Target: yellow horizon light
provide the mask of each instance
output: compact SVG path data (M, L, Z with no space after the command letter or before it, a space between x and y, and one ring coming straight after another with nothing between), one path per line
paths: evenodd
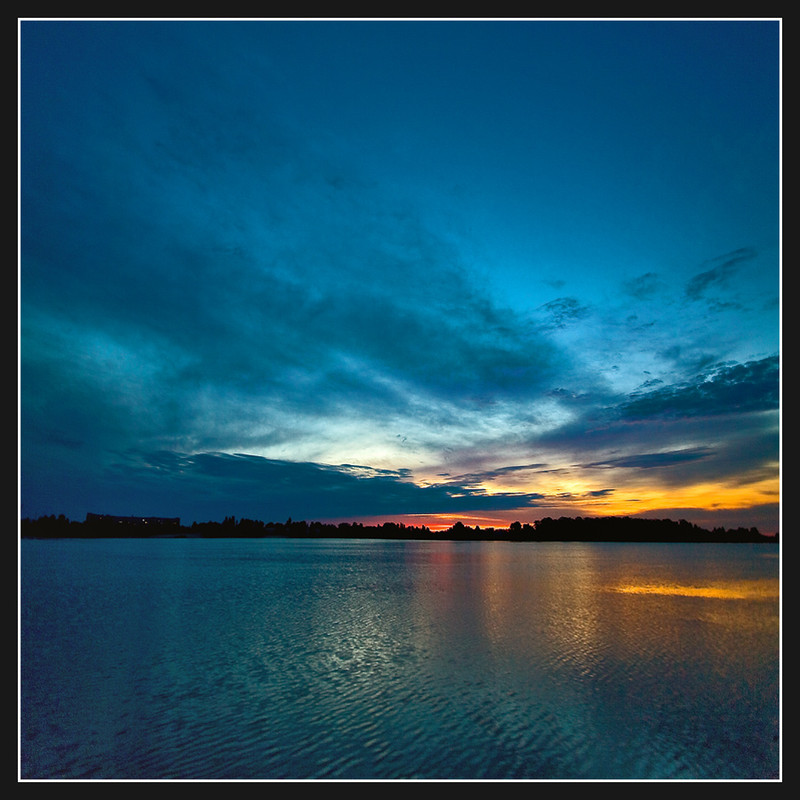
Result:
M587 509L602 508L603 514L616 515L670 508L694 508L711 511L721 508L740 509L777 501L779 495L779 477L775 477L740 485L723 482L707 482L678 486L650 488L629 484L615 488L608 494L593 496L593 492L601 492L609 488L607 483L601 484L560 476L554 479L541 481L537 478L537 484L525 485L507 483L482 483L477 487L489 494L533 492L544 495L543 500L549 504Z

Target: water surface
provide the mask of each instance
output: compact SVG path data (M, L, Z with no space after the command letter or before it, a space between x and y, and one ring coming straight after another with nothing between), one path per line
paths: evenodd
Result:
M779 776L779 564L775 545L696 545L232 539L22 541L21 563L21 774L23 778L181 779L374 778L657 779L769 779Z

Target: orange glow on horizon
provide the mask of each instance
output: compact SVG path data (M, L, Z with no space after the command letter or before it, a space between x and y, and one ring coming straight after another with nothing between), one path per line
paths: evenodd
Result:
M398 514L393 516L358 518L363 525L380 525L390 522L413 527L426 527L435 532L446 531L459 521L469 527L506 529L513 522L531 523L544 517L577 516L636 516L645 514L670 518L670 509L695 509L699 512L711 512L726 510L745 510L755 506L777 502L780 496L779 479L775 478L743 485L719 483L703 483L677 487L646 488L626 486L604 495L602 485L582 483L575 479L548 487L549 492L538 491L545 495L537 505L493 512L470 511L459 513ZM520 492L520 486L500 488L496 485L482 487L488 495L504 492Z
M719 508L740 509L777 501L779 495L779 477L741 484L721 482L689 484L684 486L662 486L642 485L628 481L620 485L617 478L618 487L609 491L607 481L601 483L562 475L536 476L535 482L528 480L523 483L485 483L476 487L489 494L531 492L545 495L539 508L573 506L577 509L595 510L604 515L614 516L654 511L664 508L695 508L711 511Z
M611 495L586 504L593 508L601 507L604 514L617 515L646 512L654 512L664 508L695 508L707 511L713 511L719 509L744 509L763 504L776 502L779 496L778 478L745 485L731 485L723 483L706 483L677 487L653 489L624 489L625 498Z

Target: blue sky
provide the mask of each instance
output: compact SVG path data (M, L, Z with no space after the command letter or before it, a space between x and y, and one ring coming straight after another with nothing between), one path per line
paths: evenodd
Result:
M491 525L550 516L619 513L689 519L700 524L778 529L780 294L780 24L775 21L132 21L30 21L20 23L20 495L22 516L98 513L179 516L186 522L225 518L413 521Z

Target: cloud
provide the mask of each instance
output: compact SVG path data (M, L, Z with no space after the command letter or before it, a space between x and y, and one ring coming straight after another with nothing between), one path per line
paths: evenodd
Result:
M634 454L588 463L582 466L589 468L611 468L658 469L679 465L683 465L687 462L708 458L714 452L705 447L654 453Z
M330 465L284 461L243 454L209 453L185 454L167 451L145 453L130 451L112 465L109 476L125 496L125 485L133 497L141 493L141 502L153 504L153 498L169 496L173 507L182 509L181 516L191 520L220 519L232 513L266 521L281 521L289 516L303 515L310 520L379 516L394 517L406 514L446 513L505 510L534 506L540 495L508 492L489 495L481 489L453 483L419 486L409 480L406 472L355 465Z
M627 281L623 285L623 290L637 300L641 301L646 300L651 298L663 290L665 284L657 274L652 272L649 272Z
M581 303L574 297L562 297L544 304L540 309L547 313L549 325L556 328L562 328L585 318L589 312L589 308Z
M719 257L709 262L714 265L709 269L695 275L688 283L686 287L686 296L692 300L698 300L702 298L710 287L725 287L737 271L740 264L754 259L758 253L752 248L741 248Z
M514 484L528 486L534 481L537 474L548 472L548 465L543 462L520 465L513 465L451 475L447 473L441 473L440 477L446 478L442 485L478 487L500 481L505 485Z
M779 356L771 356L766 358L741 364L721 365L694 380L634 395L620 405L618 412L621 418L631 420L658 417L698 417L755 411L777 410L779 403Z
M40 88L26 105L22 369L28 429L92 444L102 461L107 452L145 443L185 450L271 451L316 439L323 450L345 425L350 442L356 419L377 440L427 423L434 441L442 430L467 429L474 411L546 390L573 359L519 313L497 306L451 245L420 218L412 200L383 188L340 141L323 150L316 132L301 131L273 99L275 72L260 56L201 61L200 74L187 78L201 41L181 25L174 31L155 26L142 38L126 26L63 28L60 46L36 61L26 79ZM161 41L171 34L191 50L185 60ZM100 52L108 70L89 68ZM319 457L302 449L297 459ZM575 317L574 305L561 313Z

